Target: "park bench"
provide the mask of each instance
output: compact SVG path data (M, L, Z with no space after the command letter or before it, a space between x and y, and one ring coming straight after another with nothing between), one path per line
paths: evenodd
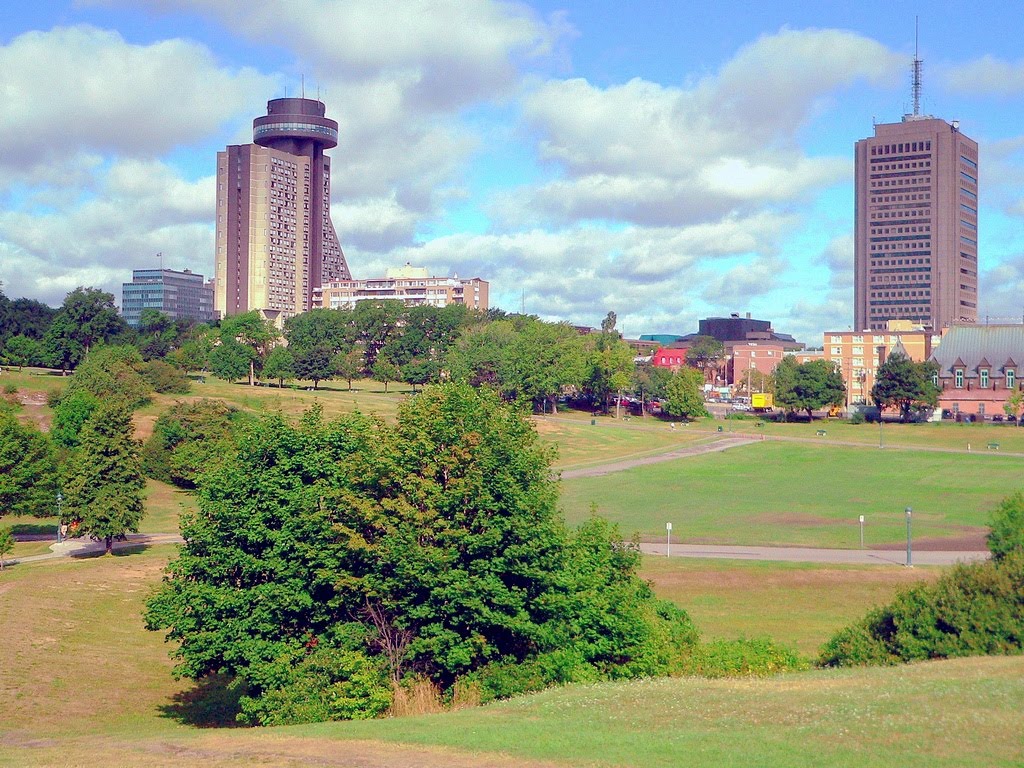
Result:
M826 430L822 429L820 429L816 431L816 435L819 436L826 436L827 434Z
M999 450L1000 446L1001 445L997 442L989 442L986 447L990 450Z

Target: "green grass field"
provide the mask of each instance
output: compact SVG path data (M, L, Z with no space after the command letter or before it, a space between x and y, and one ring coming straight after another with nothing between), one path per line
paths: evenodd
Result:
M369 768L399 764L428 768L454 766L648 766L652 765L749 766L1012 766L1024 759L1024 657L975 659L885 669L821 671L757 680L668 679L564 688L495 705L432 716L266 729L208 729L189 725L188 681L175 681L162 637L142 629L140 609L173 549L167 546L120 556L46 562L14 567L0 576L0 671L0 766L104 765L129 766L361 765ZM828 620L807 620L807 600L814 594L827 614L830 594L844 593L845 612L858 600L865 605L894 586L865 569L820 569L804 566L693 562L662 564L647 560L643 566L662 594L700 603L702 594L753 590L747 598L726 596L716 612L744 611L743 622L719 618L705 636L764 635L789 618L794 645L816 642ZM692 611L699 624L715 612L703 608ZM800 580L811 583L807 594L794 588ZM763 602L775 585L775 600Z
M941 570L937 568L894 568L890 566L827 566L819 564L675 558L644 556L641 575L653 583L656 594L685 608L701 631L704 640L768 637L794 648L807 657L814 658L824 642L840 629L865 615L869 609L890 602L898 590L918 581L936 579Z
M640 467L604 476L563 481L562 504L570 523L585 519L594 503L599 514L619 523L625 534L635 531L648 538L663 537L666 522L673 522L673 535L681 542L846 547L859 547L858 515L866 515L866 545L896 543L905 540L905 506L914 509L913 533L916 539L974 537L978 544L989 514L1003 497L1024 487L1024 459L991 453L976 455L918 451L882 451L856 447L765 441L720 452Z

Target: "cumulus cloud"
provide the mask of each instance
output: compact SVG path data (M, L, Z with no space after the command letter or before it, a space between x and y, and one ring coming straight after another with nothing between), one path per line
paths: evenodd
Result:
M39 181L50 164L78 151L157 157L175 148L204 139L241 112L252 111L262 94L272 90L277 80L246 67L235 71L219 65L207 48L185 40L168 40L149 45L128 44L119 33L83 25L21 34L0 50L0 93L5 93L4 108L0 112L0 129L5 149L0 155L0 174L22 173L31 181Z
M1024 91L1024 60L1012 62L987 55L963 64L944 67L939 70L940 80L947 89L957 93L975 96L986 94L1007 98L1021 95Z
M852 296L854 284L854 260L855 248L853 236L849 234L843 234L832 239L815 261L819 265L827 268L829 276L829 288Z
M158 264L156 253L162 252L166 268L189 269L209 275L212 270L213 234L209 221L215 202L214 177L191 181L183 180L171 167L159 162L126 159L114 162L98 180L94 195L59 210L7 210L0 213L0 275L10 296L27 296L58 305L66 292L80 285L93 285L120 295L120 283L130 280L131 269Z
M562 170L562 178L516 195L541 215L563 218L622 218L644 224L688 223L732 211L799 200L843 179L849 172L848 158L807 158L798 146L797 136L826 98L857 81L887 82L898 75L903 60L871 39L836 30L783 30L744 47L716 73L683 87L670 87L638 79L602 89L582 79L543 82L524 98L524 119L538 138L540 156ZM513 218L516 208L498 203L502 221Z
M348 80L371 80L385 70L403 84L402 97L413 111L448 111L506 92L519 80L515 60L552 55L568 30L561 15L544 21L525 4L487 0L404 0L398 3L381 3L376 0L289 0L251 0L243 4L232 0L144 0L141 4L160 11L180 10L197 11L218 19L227 27L252 39L287 47L305 64L312 64L322 75ZM140 5L136 0L93 0L95 5Z

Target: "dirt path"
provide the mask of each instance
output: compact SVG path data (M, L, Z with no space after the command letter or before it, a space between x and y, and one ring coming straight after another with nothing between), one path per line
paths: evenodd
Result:
M601 476L641 466L659 463L692 456L724 451L728 449L760 441L756 438L750 437L729 436L715 439L711 442L671 449L664 453L640 458L620 460L582 469L568 470L561 472L561 479L569 479Z

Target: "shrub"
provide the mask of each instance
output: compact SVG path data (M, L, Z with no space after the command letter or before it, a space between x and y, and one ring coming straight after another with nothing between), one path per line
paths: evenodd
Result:
M141 371L142 375L150 385L155 392L163 394L186 394L190 391L191 383L185 372L162 360L151 360L143 364Z
M283 659L273 667L272 675L277 678L265 692L255 697L243 696L240 700L241 711L238 718L241 722L263 725L282 725L333 720L369 719L383 715L390 708L392 701L392 685L383 662L360 652L335 648L317 648L293 665L293 659Z
M140 373L143 363L138 350L130 346L101 346L93 349L79 365L66 388L69 395L75 392L85 392L104 402L115 400L132 410L148 402L153 389Z
M899 593L893 603L870 613L866 618L839 632L822 648L819 663L826 666L839 666L894 663L930 659L995 654L1015 654L1024 651L1024 551L1016 550L997 560L957 565L944 574L934 585L919 584Z
M220 401L205 399L192 403L177 403L161 414L154 425L153 433L143 447L143 468L147 476L185 488L194 488L200 473L212 467L229 451L232 437L244 418L240 412Z
M1018 492L1003 500L1001 504L992 513L990 524L990 531L987 537L988 547L995 559L1000 560L1015 551L1024 551L1024 493Z
M766 638L740 639L734 640L719 640L699 645L686 660L681 671L685 674L712 678L733 677L763 677L786 672L806 669L810 664L795 651Z
M11 395L15 395L19 392L17 385L13 384L6 384L3 388L4 394Z
M571 648L537 655L524 661L509 659L491 663L459 680L460 687L476 685L479 691L479 701L483 704L493 701L542 690L553 685L562 685L572 683L593 682L607 678L596 668L587 662L580 650Z
M862 424L866 423L867 419L864 413L860 411L857 411L852 414L848 420L849 424Z

